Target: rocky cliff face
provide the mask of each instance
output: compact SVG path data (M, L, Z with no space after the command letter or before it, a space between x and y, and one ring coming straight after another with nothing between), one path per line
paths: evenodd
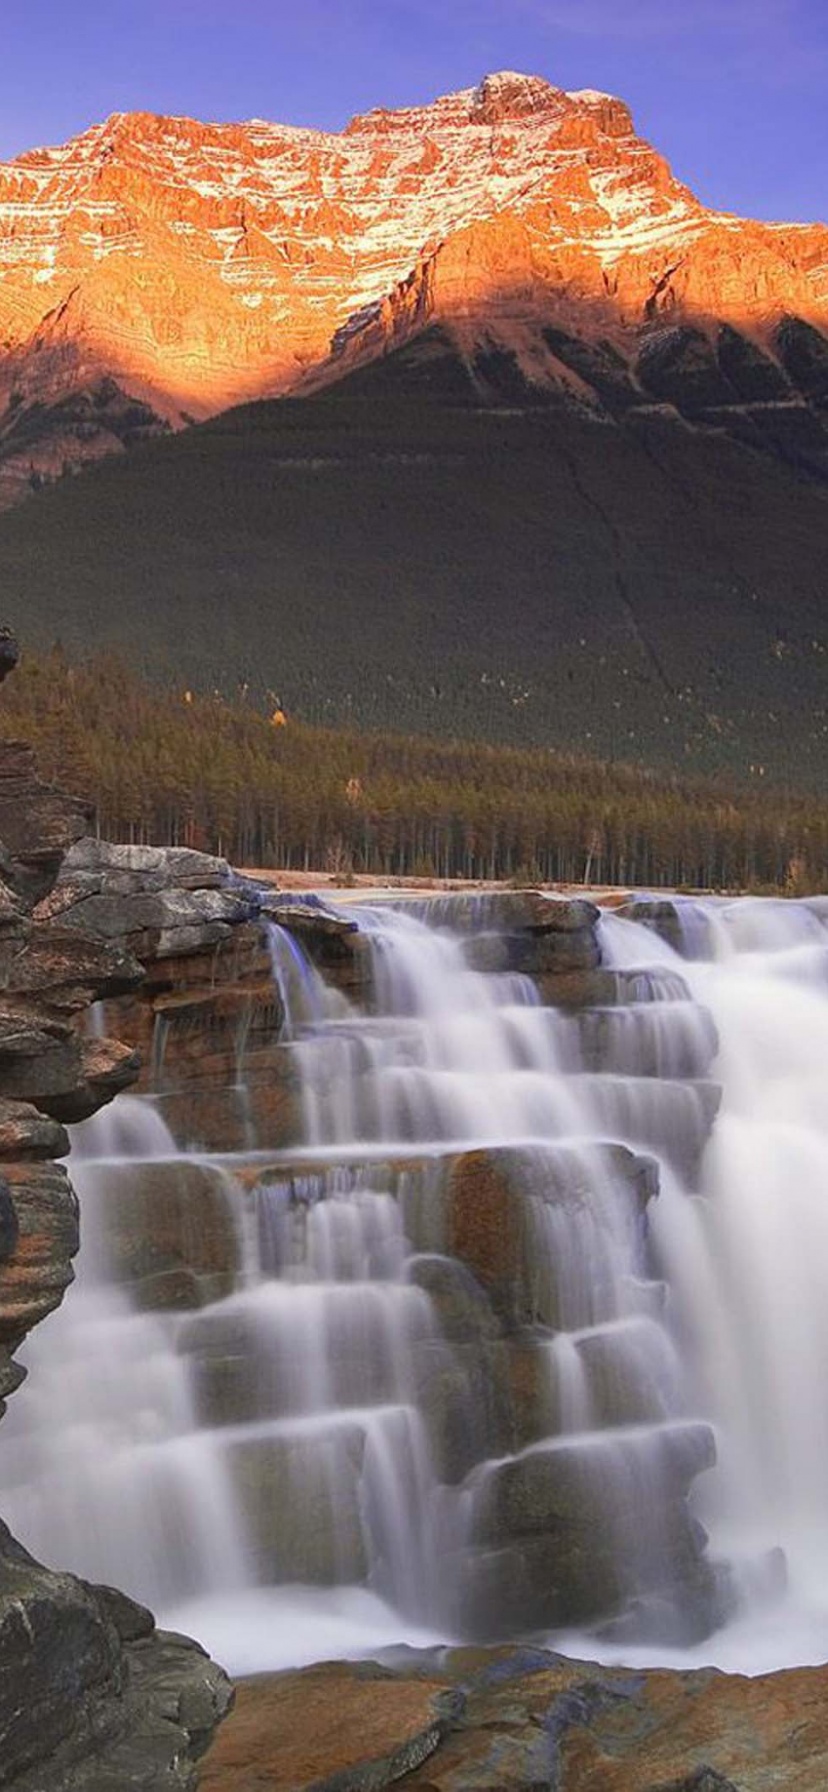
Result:
M66 926L53 889L64 854L87 824L83 807L38 783L29 748L7 742L0 745L0 1397L8 1396L23 1379L13 1355L30 1329L59 1304L72 1277L71 1260L78 1248L78 1205L62 1159L69 1145L63 1122L86 1118L137 1076L138 1058L131 1048L84 1031L84 1012L93 1001L132 990L143 975L140 965L122 946ZM115 1786L181 1792L193 1783L194 1763L230 1699L226 1680L196 1645L157 1633L151 1615L120 1594L44 1568L31 1558L0 1523L0 1786L20 1792L104 1792Z
M435 320L447 325L470 368L492 351L513 357L529 385L609 408L674 402L677 381L699 410L799 406L825 396L828 301L828 232L823 225L761 224L704 209L636 130L625 104L602 93L567 93L538 78L503 72L423 108L368 112L335 135L265 123L213 125L143 114L114 115L64 146L33 151L0 169L0 442L3 500L8 503L32 485L148 433L251 397L303 392L387 351Z

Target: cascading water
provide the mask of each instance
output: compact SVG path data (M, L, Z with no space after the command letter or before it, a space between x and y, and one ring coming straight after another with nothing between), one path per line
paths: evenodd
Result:
M749 1593L764 1555L768 1568L757 1589L766 1595L765 1611L751 1607L706 1652L725 1666L751 1671L824 1659L828 1651L828 1415L824 1387L828 1355L828 1307L823 1293L828 1242L828 921L825 904L743 899L736 902L677 903L690 958L681 969L695 996L712 1013L720 1040L716 1071L722 1086L722 1103L704 1158L695 1199L666 1177L652 1220L657 1250L671 1288L675 1322L696 1406L714 1419L718 1441L718 1467L699 1492L699 1513ZM668 948L627 923L605 919L608 955L624 965L673 957Z
M646 927L608 915L601 922L604 964L615 968L618 1002L567 1015L543 1005L528 974L472 971L462 939L422 915L379 905L351 911L368 943L373 968L371 1013L359 1013L323 983L289 930L270 928L271 959L289 1021L283 1036L300 1071L304 1144L289 1153L181 1157L152 1104L123 1098L77 1133L72 1162L87 1239L77 1288L26 1349L36 1372L5 1420L0 1510L35 1553L144 1597L238 1671L455 1635L539 1628L620 1614L579 1648L655 1658L700 1636L722 1605L684 1495L712 1459L708 1419L716 1425L719 1463L692 1495L719 1557L750 1556L742 1587L779 1545L790 1562L786 1612L796 1644L758 1644L757 1667L825 1652L828 1629L828 1551L821 1517L828 1491L828 1424L821 1405L828 1327L820 1292L828 1129L820 1098L828 1041L828 929L820 906L737 902L684 908L687 959ZM117 1232L122 1205L190 1254L174 1274ZM736 1619L696 1656L751 1667L745 1620ZM170 1192L183 1167L196 1181L186 1194Z

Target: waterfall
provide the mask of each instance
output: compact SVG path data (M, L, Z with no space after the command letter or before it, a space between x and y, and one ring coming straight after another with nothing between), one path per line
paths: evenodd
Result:
M698 1513L749 1591L764 1557L770 1590L778 1589L783 1553L787 1592L762 1621L754 1608L716 1657L725 1665L757 1670L825 1658L828 1648L828 1412L823 1390L828 1354L828 1311L823 1290L828 1251L828 933L824 904L743 899L735 902L679 903L690 960L681 968L689 986L714 1019L720 1043L716 1071L723 1096L692 1199L668 1176L652 1220L657 1251L671 1289L674 1320L695 1402L716 1424L718 1467L699 1490ZM608 951L627 964L652 957L654 941L643 928L607 919Z
M599 922L603 981L592 1005L566 1011L544 1005L539 978L471 945L489 923L484 897L454 930L451 903L349 908L370 956L370 998L363 1011L327 986L290 929L270 924L267 943L287 1022L281 1040L299 1074L303 1138L289 1151L260 1136L234 1155L180 1152L152 1100L123 1097L74 1132L71 1165L84 1216L78 1283L22 1353L34 1374L5 1419L0 1511L34 1554L147 1600L170 1626L192 1631L236 1672L376 1649L393 1642L551 1633L582 1652L634 1659L705 1659L758 1668L809 1656L828 1640L828 1414L821 1393L828 1360L828 1307L819 1287L828 1239L828 924L820 903L678 901L681 952L638 921L607 914Z

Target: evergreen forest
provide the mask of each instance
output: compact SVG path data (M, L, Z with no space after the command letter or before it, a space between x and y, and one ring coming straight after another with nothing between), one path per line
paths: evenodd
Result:
M378 876L486 879L808 893L828 883L828 801L756 780L749 784L688 777L560 752L313 725L256 705L242 687L232 701L179 688L150 686L117 658L105 654L74 663L58 648L39 660L27 659L2 691L3 732L32 742L44 777L89 800L91 831L116 841L187 845L226 855L237 866L316 870L343 882L356 872Z

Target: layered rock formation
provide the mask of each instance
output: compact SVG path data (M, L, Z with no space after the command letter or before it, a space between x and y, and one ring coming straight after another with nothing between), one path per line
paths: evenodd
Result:
M438 1477L446 1490L465 1484L476 1504L466 1561L450 1538L437 1570L454 1591L451 1630L483 1637L625 1613L610 1631L622 1644L630 1625L669 1642L702 1635L728 1595L686 1505L689 1485L714 1459L707 1425L666 1419L660 1393L618 1356L614 1324L601 1323L608 1290L590 1286L598 1305L584 1328L566 1230L608 1181L624 1233L635 1240L659 1184L652 1159L622 1147L470 1148L341 1165L244 1149L294 1143L297 1115L264 1094L291 1058L289 962L266 947L268 917L338 994L382 1013L376 954L349 913L286 900L229 876L224 863L187 852L104 846L86 839L71 849L52 890L42 860L28 865L39 899L25 927L60 930L59 967L68 965L70 936L82 947L86 990L108 987L102 1019L145 1053L144 1079L181 1143L210 1141L214 1114L243 1158L232 1169L168 1157L92 1169L119 1198L101 1207L108 1271L137 1308L176 1317L175 1352L187 1362L202 1435L222 1436L258 1586L364 1584L370 1571L358 1492L369 1447L371 1405L386 1398L384 1354L348 1339L329 1365L349 1414L340 1431L335 1523L330 1508L331 1459L324 1448L315 1469L273 1418L302 1414L291 1379L296 1351L295 1315L262 1356L256 1311L241 1298L249 1270L236 1221L242 1206L257 1225L265 1283L287 1267L287 1292L300 1288L314 1222L324 1223L326 1205L348 1218L350 1193L400 1207L413 1248L407 1294L427 1294L434 1323L406 1337L407 1366ZM562 1659L539 1650L470 1649L410 1657L403 1666L330 1666L241 1684L237 1713L202 1765L203 1792L256 1783L322 1792L398 1784L460 1792L559 1785L562 1792L768 1792L794 1761L802 1789L821 1786L825 1771L822 1669L746 1682L707 1672L645 1675ZM717 1042L710 1021L675 1030L667 1082L658 1013L688 993L675 969L622 973L600 964L593 903L512 891L432 899L437 917L465 940L466 959L492 976L530 974L598 1080L630 1067L621 1023L635 1024L639 1127L652 1125L658 1148L688 1169L712 1119L707 1075ZM71 1748L112 1721L108 1693L126 1658L130 1690L109 1755L49 1780L58 1789L186 1785L190 1767L146 1769L161 1741L200 1748L223 1696L206 1662L174 1640L154 1637L149 1618L127 1600L60 1578L80 1635ZM591 1398L590 1472L564 1413L564 1361L549 1355L550 1340L576 1326ZM641 1502L657 1449L659 1556L648 1568L650 1513ZM319 1285L315 1325L332 1323L350 1278ZM8 1543L4 1583L14 1592L42 1575ZM633 912L667 934L679 924L671 905L639 903ZM40 1769L19 1752L13 1792L36 1792ZM659 1313L659 1285L636 1281L643 1318ZM42 1727L50 1748L66 1716L60 1703ZM77 998L65 967L56 982L68 1002ZM547 1222L558 1249L538 1249ZM614 1488L610 1523L601 1486Z
M199 854L81 842L68 856L53 900L68 928L97 929L139 954L147 974L141 986L104 1004L105 1025L142 1049L141 1087L181 1148L240 1153L231 1164L153 1156L130 1115L83 1173L88 1200L101 1178L115 1200L96 1202L96 1234L109 1278L141 1312L176 1314L176 1356L186 1364L195 1417L227 1476L258 1584L370 1585L370 1542L361 1515L377 1403L412 1403L439 1482L474 1496L474 1517L466 1541L436 1539L446 1630L479 1638L602 1618L624 1609L633 1589L643 1627L672 1640L705 1634L730 1598L726 1577L709 1561L686 1500L692 1482L715 1458L708 1426L668 1423L656 1379L636 1368L636 1318L625 1357L611 1319L623 1294L602 1282L582 1289L592 1212L611 1188L612 1222L634 1241L659 1184L654 1160L620 1145L463 1149L430 1145L406 1104L385 1114L370 1052L371 1026L395 1030L370 933L348 913L258 888ZM409 916L429 915L464 941L465 962L493 977L528 974L564 1026L602 1101L607 1138L624 1132L630 1032L617 1022L635 1023L637 1132L692 1177L717 1104L707 1077L717 1038L702 1016L674 1050L671 1081L660 1081L664 1029L644 976L601 966L595 904L526 890L401 900ZM381 1303L352 1334L349 1278L323 1250L303 1307L263 1346L262 1314L246 1293L253 1248L264 1290L277 1294L288 1261L302 1285L317 1228L362 1227L365 1203L398 1212L410 1258L406 1387L399 1386ZM349 1418L334 1435L294 1439L289 1426L312 1391L293 1327L308 1325ZM584 1326L581 1365L597 1432L587 1461L567 1415L567 1358L550 1355L549 1339ZM663 1295L632 1243L625 1273L643 1277L634 1299L643 1338ZM659 1549L640 1527L640 1504L657 1484ZM322 1147L317 1162L307 1148L308 1090ZM687 997L681 978L664 973L658 994ZM404 1141L386 1161L378 1153L388 1137ZM331 1447L335 1449L336 1510L331 1504ZM354 1138L376 1146L362 1159Z
M83 1030L91 1002L125 993L141 981L141 966L123 947L66 928L53 889L64 854L87 825L83 807L38 783L28 747L5 742L0 747L0 1312L0 1396L14 1392L23 1377L13 1355L30 1329L59 1304L72 1277L71 1261L79 1244L77 1201L62 1160L70 1145L62 1122L86 1118L134 1079L139 1063L131 1048ZM0 1524L0 1784L15 1792L104 1792L115 1786L181 1792L193 1783L194 1762L230 1700L226 1679L195 1644L156 1632L151 1614L116 1592L40 1566Z
M0 299L3 502L15 501L29 486L167 426L249 398L313 389L440 321L447 329L477 394L500 390L503 358L520 386L610 415L667 404L756 441L768 433L824 461L825 442L813 410L825 401L828 235L822 225L762 224L707 210L672 175L662 156L637 135L626 105L602 92L565 92L536 77L503 72L422 108L371 111L335 135L254 121L223 126L143 114L117 114L61 147L30 151L0 170Z
M779 1787L822 1792L828 1771L828 1737L825 1718L826 1668L818 1667L750 1679L705 1670L643 1673L562 1658L539 1649L489 1649L412 1654L404 1665L339 1664L243 1683L236 1708L205 1762L201 1792L230 1792L265 1781L273 1792L367 1792L393 1785L406 1792L604 1792L772 1792Z

